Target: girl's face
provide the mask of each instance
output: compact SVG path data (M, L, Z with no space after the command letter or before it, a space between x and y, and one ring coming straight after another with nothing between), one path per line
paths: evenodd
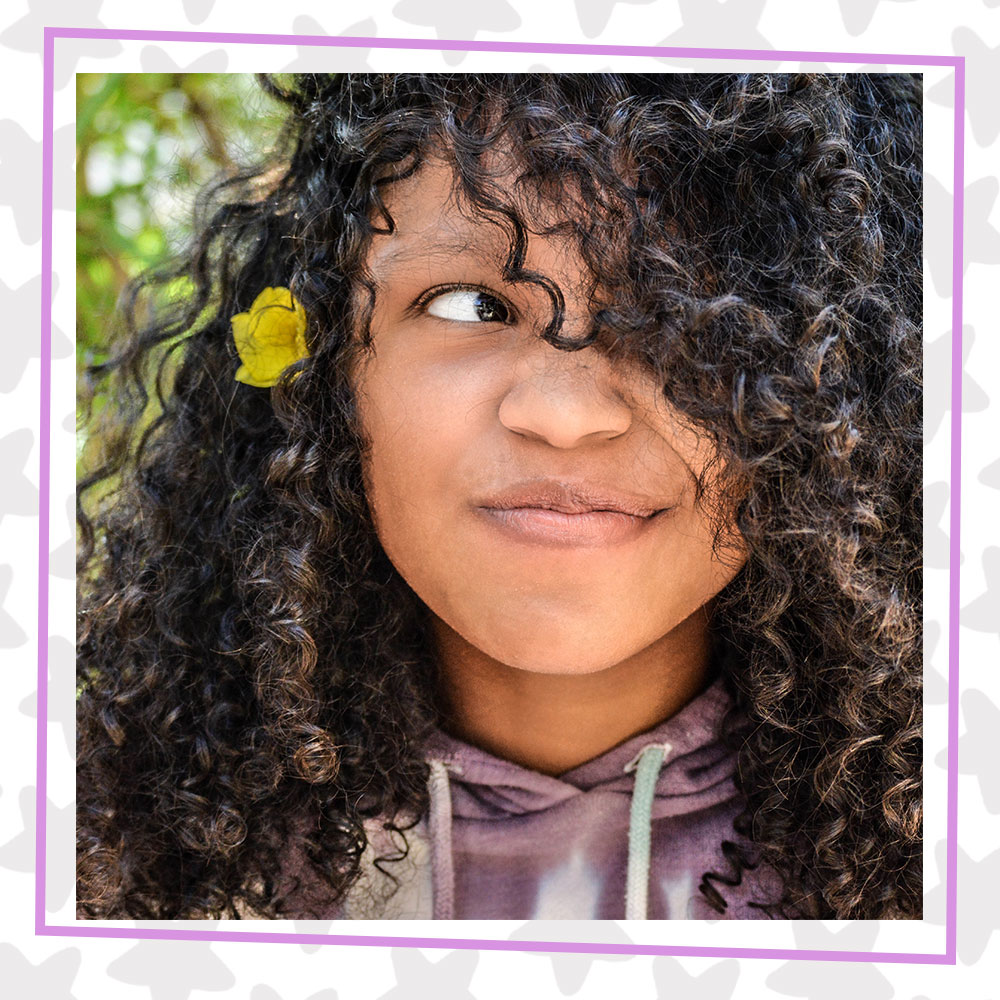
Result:
M584 674L612 667L647 648L705 605L734 577L744 559L715 557L709 516L695 502L695 478L713 456L712 445L670 410L651 376L613 363L594 348L568 353L554 348L538 336L552 315L549 298L538 285L505 283L501 272L508 242L497 226L468 219L452 197L453 173L443 161L429 160L415 175L387 187L386 202L396 225L394 234L375 237L368 265L379 289L371 326L374 351L357 374L361 419L371 446L366 465L368 500L382 545L396 568L434 615L484 654L512 667L548 673ZM589 327L586 270L569 241L531 236L524 266L557 282L565 297L565 336L581 335Z

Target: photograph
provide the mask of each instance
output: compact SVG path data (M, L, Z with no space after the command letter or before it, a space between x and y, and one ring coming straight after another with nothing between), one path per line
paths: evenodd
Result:
M79 73L76 78L77 446L76 545L76 911L78 920L921 921L924 903L923 782L923 76L915 72L664 72Z

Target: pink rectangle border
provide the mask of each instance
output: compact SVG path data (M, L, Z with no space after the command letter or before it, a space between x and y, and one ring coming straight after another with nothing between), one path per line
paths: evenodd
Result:
M36 818L35 929L36 936L357 945L557 953L611 954L943 965L957 964L957 775L959 648L959 586L961 474L962 376L965 56L783 50L728 49L534 42L484 42L452 40L170 31L46 26L43 34L43 112L40 437L39 507L38 674ZM49 550L50 524L53 147L54 62L56 38L99 39L371 48L706 59L769 62L785 61L953 67L954 73L954 162L951 408L951 467L949 593L949 689L947 723L946 892L945 950L941 953L912 953L740 948L395 936L253 932L215 929L195 930L47 923L45 910L47 757Z

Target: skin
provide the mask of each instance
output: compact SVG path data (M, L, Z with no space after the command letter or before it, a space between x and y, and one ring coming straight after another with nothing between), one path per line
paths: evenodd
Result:
M368 262L378 290L371 326L373 350L356 375L361 420L370 445L366 468L368 502L385 552L431 613L448 727L454 734L497 755L553 775L567 770L673 715L710 682L709 637L711 599L735 576L744 560L725 547L725 561L713 552L713 525L695 499L695 477L713 457L712 445L669 409L651 376L609 359L596 349L562 352L538 337L551 315L549 299L537 285L505 282L501 269L508 242L498 227L464 213L453 193L454 175L444 160L429 160L416 174L385 189L396 232L375 238ZM552 542L504 529L484 507L509 487L538 483L583 485L592 492L620 491L658 513L606 543ZM571 244L561 238L530 236L526 266L557 282L565 298L565 334L582 334L589 322L585 269Z

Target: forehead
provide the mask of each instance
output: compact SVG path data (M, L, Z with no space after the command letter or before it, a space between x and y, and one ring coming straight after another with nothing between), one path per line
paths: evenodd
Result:
M581 218L572 183L557 191L525 178L511 156L493 155L487 167L489 190L488 199L504 210L474 208L450 162L439 154L430 156L412 175L386 185L383 198L392 223L392 233L375 233L369 253L368 266L376 279L404 268L426 267L463 258L502 269L512 256L522 251L531 266L553 266L574 256L571 245L574 218ZM506 212L514 213L523 232L524 246L518 249L518 229Z
M414 174L389 184L384 193L385 207L392 221L392 233L376 233L371 246L369 265L375 272L439 256L445 257L486 248L493 234L499 242L500 233L497 227L479 224L459 207L454 170L444 161L435 157L421 166Z

